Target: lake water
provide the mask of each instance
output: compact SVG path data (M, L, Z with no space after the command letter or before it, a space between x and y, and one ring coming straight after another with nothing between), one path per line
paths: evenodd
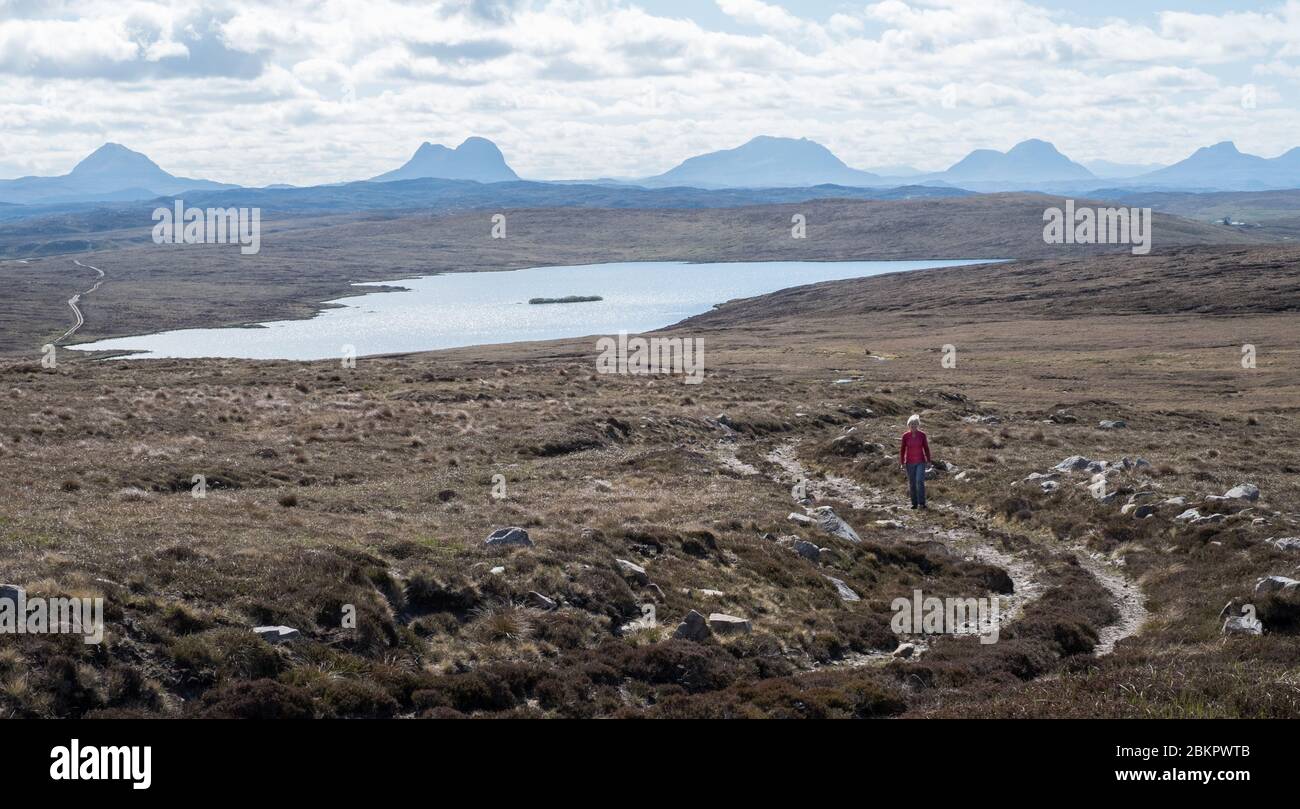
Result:
M476 345L653 331L707 311L719 303L813 283L928 268L970 265L988 261L925 260L917 261L689 263L640 262L544 267L502 272L447 273L384 283L405 291L361 294L329 302L338 305L310 319L268 322L254 328L187 329L80 344L68 348L144 352L133 357L172 358L228 358L309 360L341 357L350 345L358 356L423 351ZM530 305L529 299L575 296L602 296L601 302ZM378 284L357 284L358 291Z

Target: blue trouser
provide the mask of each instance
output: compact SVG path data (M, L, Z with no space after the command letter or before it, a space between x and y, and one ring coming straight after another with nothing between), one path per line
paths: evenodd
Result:
M906 467L912 506L926 506L925 482L926 463L908 463Z

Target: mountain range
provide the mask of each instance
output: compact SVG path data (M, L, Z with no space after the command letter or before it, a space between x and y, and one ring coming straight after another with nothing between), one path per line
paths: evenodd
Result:
M879 189L930 187L986 192L1015 190L1075 194L1101 190L1144 191L1251 191L1300 188L1300 147L1272 159L1241 153L1231 141L1203 148L1178 163L1160 168L1100 160L1086 166L1067 157L1045 140L1025 140L1005 152L977 149L942 172L876 173L853 168L820 143L808 139L759 136L738 147L695 156L661 174L641 179L568 181L557 185L600 187L609 192L636 188L757 189L822 189L822 195L844 188ZM238 189L235 185L171 175L143 154L109 142L80 162L67 175L0 180L0 203L43 207L91 203L140 201L175 195ZM402 181L436 179L491 184L522 182L494 142L471 136L454 149L424 142L404 165L366 181L381 186ZM410 193L383 189L350 196L368 200L363 207L374 207L386 192L393 197L393 208L410 202ZM295 189L294 199L321 198L335 207L343 198L324 190L341 184Z

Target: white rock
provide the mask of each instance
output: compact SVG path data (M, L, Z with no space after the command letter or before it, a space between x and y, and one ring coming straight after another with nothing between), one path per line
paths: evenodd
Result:
M484 544L490 546L530 546L534 545L525 529L517 527L500 528L491 533Z
M750 621L746 619L721 613L711 613L708 619L709 628L720 634L744 634L753 631Z
M813 509L813 514L820 528L828 533L838 536L849 541L857 543L861 541L857 533L828 506Z
M643 586L649 584L649 578L645 568L627 560L619 559L614 560L623 574L628 578Z
M262 626L258 627L254 627L252 631L260 637L272 644L276 644L300 638L302 634L297 630L287 626Z
M850 602L855 602L860 600L860 596L854 591L842 580L831 576L825 576L835 587L838 595L843 601Z
M1236 485L1224 494L1224 498L1237 499L1243 499L1253 502L1258 500L1260 496L1260 491L1258 487L1253 484L1247 483Z

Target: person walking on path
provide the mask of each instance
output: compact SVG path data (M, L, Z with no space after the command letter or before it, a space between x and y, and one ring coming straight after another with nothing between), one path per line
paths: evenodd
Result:
M909 486L912 509L926 509L925 474L931 462L931 456L926 434L920 430L920 415L913 414L907 421L908 431L902 435L900 454L900 466L906 470Z

